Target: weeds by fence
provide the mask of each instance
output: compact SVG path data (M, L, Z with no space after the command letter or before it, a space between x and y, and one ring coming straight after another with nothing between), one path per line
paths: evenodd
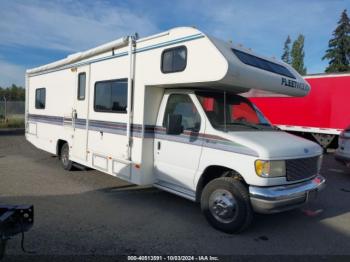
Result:
M24 127L25 102L23 101L6 101L5 99L1 99L0 104L0 128L4 128L8 127L11 128Z

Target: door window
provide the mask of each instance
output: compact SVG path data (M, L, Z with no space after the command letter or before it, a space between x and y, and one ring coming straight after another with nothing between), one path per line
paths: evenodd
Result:
M80 73L79 72L78 79L78 100L84 100L85 98L86 81L86 73L84 72Z
M184 130L188 130L198 132L200 128L201 119L197 109L188 95L178 94L173 94L169 96L164 116L163 123L163 127L166 127L166 122L170 114L178 115L182 115L182 125Z

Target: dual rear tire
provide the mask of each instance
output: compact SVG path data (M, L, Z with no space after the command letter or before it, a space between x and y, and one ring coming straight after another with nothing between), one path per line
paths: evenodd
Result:
M250 202L249 193L245 185L240 181L231 177L222 177L213 180L206 185L201 196L201 209L208 222L215 228L226 233L238 233L243 231L251 224L253 217L253 211Z

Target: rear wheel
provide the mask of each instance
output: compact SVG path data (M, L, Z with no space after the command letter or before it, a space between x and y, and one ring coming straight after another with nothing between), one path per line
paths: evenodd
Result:
M246 188L239 180L229 177L222 177L213 180L207 184L203 191L201 198L201 208L203 213L210 224L217 229L227 233L238 233L246 229L250 224L253 217L253 213L250 202L248 190Z
M69 159L69 148L68 143L66 143L62 145L60 157L61 162L64 169L69 171L72 170L73 166L73 162Z

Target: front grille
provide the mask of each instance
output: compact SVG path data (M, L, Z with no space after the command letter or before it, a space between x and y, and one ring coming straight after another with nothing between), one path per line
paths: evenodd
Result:
M287 181L294 181L306 179L312 177L316 175L318 171L318 161L319 157L312 157L310 158L294 159L286 161L286 173Z

